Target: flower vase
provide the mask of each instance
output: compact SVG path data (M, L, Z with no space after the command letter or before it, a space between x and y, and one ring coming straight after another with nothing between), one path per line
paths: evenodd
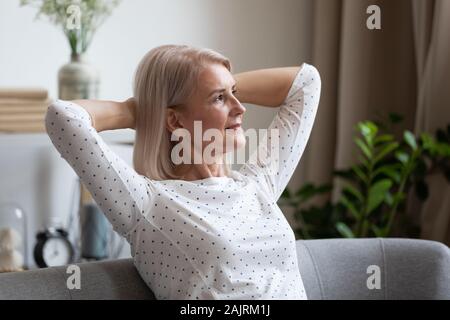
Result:
M72 54L70 62L61 67L58 73L58 91L59 99L65 100L86 99L97 99L98 95L100 80L99 73L97 69L88 63L87 63L83 54Z

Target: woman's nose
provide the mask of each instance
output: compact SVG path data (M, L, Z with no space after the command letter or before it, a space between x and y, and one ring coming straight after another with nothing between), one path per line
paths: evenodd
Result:
M240 114L245 112L246 110L246 109L236 97L233 97L234 101L233 100L234 106L234 111L239 113Z

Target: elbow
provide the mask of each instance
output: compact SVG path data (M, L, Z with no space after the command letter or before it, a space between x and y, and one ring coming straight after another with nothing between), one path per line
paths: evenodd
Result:
M44 121L45 127L47 134L51 134L52 130L54 130L54 128L58 126L58 122L62 122L65 116L67 115L64 109L64 105L60 102L57 100L53 100L48 106L47 110L45 114Z
M320 90L321 84L321 78L320 74L318 70L315 66L311 65L310 70L311 79L312 85L318 87L319 91Z
M297 74L285 99L282 105L289 105L291 106L296 105L298 109L303 107L303 98L307 98L308 102L305 101L305 105L310 108L314 105L317 109L319 101L321 92L321 78L320 74L318 70L315 66L305 63Z
M50 103L47 108L44 119L45 129L48 135L50 135L52 128L55 124L55 115L57 115L58 111L54 101Z
M310 76L310 90L311 94L316 102L314 105L318 108L321 92L321 77L319 72L317 68L316 67L311 65L309 74Z

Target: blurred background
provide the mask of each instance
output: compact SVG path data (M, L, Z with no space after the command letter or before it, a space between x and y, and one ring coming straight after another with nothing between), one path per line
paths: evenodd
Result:
M405 237L431 239L450 244L450 168L449 164L450 122L450 1L440 0L277 0L210 0L36 1L5 0L0 2L0 227L0 240L8 244L17 238L17 254L23 252L23 265L27 268L68 263L73 261L130 257L129 247L104 221L70 167L55 150L43 128L43 116L49 101L55 99L94 98L108 100L125 100L132 95L132 79L139 60L153 47L170 43L212 48L231 59L233 73L263 68L301 65L304 61L316 66L322 77L322 94L319 109L308 145L297 169L280 201L280 206L299 238L362 237ZM127 129L99 133L117 154L131 165L134 131ZM248 105L243 128L266 128L276 113L274 109ZM92 42L83 42L75 29L67 30L67 18L76 16L71 22L77 24L77 10L82 13L81 26L92 22ZM4 245L0 261L13 261L13 245Z

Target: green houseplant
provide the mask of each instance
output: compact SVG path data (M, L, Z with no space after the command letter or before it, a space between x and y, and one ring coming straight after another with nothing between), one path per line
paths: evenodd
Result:
M329 201L320 206L304 207L308 200L317 195L328 193L333 190L333 185L327 184L316 186L309 182L294 192L286 188L280 198L280 204L292 207L299 227L295 232L298 237L307 239L333 237L386 237L391 235L396 222L408 236L417 237L420 231L403 214L406 196L412 187L421 201L425 201L428 196L428 188L426 182L426 176L437 171L442 172L450 183L450 125L444 130L438 130L435 137L423 132L417 137L408 130L404 131L402 139L396 140L393 134L386 132L403 118L397 114L389 114L389 123L367 121L359 122L356 126L354 141L359 151L358 162L349 168L342 170L336 170L332 173L344 182L336 203Z

